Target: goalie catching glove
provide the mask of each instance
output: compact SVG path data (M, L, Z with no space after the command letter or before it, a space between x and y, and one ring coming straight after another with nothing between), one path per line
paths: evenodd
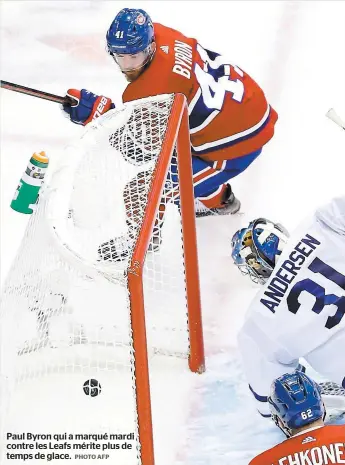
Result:
M85 126L86 124L102 115L111 109L115 109L115 106L111 99L104 96L99 96L85 89L79 90L73 89L69 89L65 97L69 97L74 103L63 104L63 110L69 115L70 119L73 123L80 124Z

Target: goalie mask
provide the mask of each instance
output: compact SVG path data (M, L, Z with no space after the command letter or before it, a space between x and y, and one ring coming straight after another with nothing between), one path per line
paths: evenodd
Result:
M247 228L243 228L235 233L231 241L232 251L232 257L236 266L240 269L241 273L245 275L249 275L253 282L257 283L264 284L270 276L289 237L287 230L282 226L264 218L260 218L251 222Z

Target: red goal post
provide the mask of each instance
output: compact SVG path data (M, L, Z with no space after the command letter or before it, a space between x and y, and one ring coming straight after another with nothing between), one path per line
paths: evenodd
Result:
M148 366L143 285L143 267L146 253L153 229L169 166L176 145L179 180L181 213L184 258L189 334L190 342L189 367L192 372L201 373L205 371L204 345L203 340L201 306L194 203L193 182L187 101L184 95L176 93L174 100L161 152L155 170L151 190L148 195L148 200L144 218L128 269L128 277L134 350L136 354L134 363L136 384L139 437L141 445L141 459L143 465L154 465L154 459L152 423Z

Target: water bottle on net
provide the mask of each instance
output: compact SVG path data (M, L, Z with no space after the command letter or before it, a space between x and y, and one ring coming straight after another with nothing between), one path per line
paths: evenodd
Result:
M20 180L12 201L10 205L13 210L25 214L32 214L39 197L39 192L44 182L44 178L47 171L49 160L44 151L40 152L35 152L32 156L27 167Z

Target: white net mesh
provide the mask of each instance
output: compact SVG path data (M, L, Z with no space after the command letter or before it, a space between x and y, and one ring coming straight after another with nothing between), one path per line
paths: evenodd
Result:
M22 243L2 290L1 319L1 433L4 440L1 463L23 463L22 458L8 460L6 444L16 441L5 435L26 433L73 434L133 434L131 450L112 450L117 440L98 440L102 451L123 465L140 463L133 372L133 353L126 268L141 226L155 167L162 145L173 100L173 96L162 96L126 105L124 109L111 111L90 125L79 142L65 150L47 186L42 193L36 212L31 217ZM178 204L177 165L173 157L164 186L161 202L145 262L144 285L146 324L150 366L156 358L187 357L189 350L181 226ZM76 445L83 440L74 436L70 441L71 446L69 464L81 463L75 454L90 453L90 449L79 450ZM91 455L88 463L105 463ZM50 463L62 463L60 458L53 457Z

